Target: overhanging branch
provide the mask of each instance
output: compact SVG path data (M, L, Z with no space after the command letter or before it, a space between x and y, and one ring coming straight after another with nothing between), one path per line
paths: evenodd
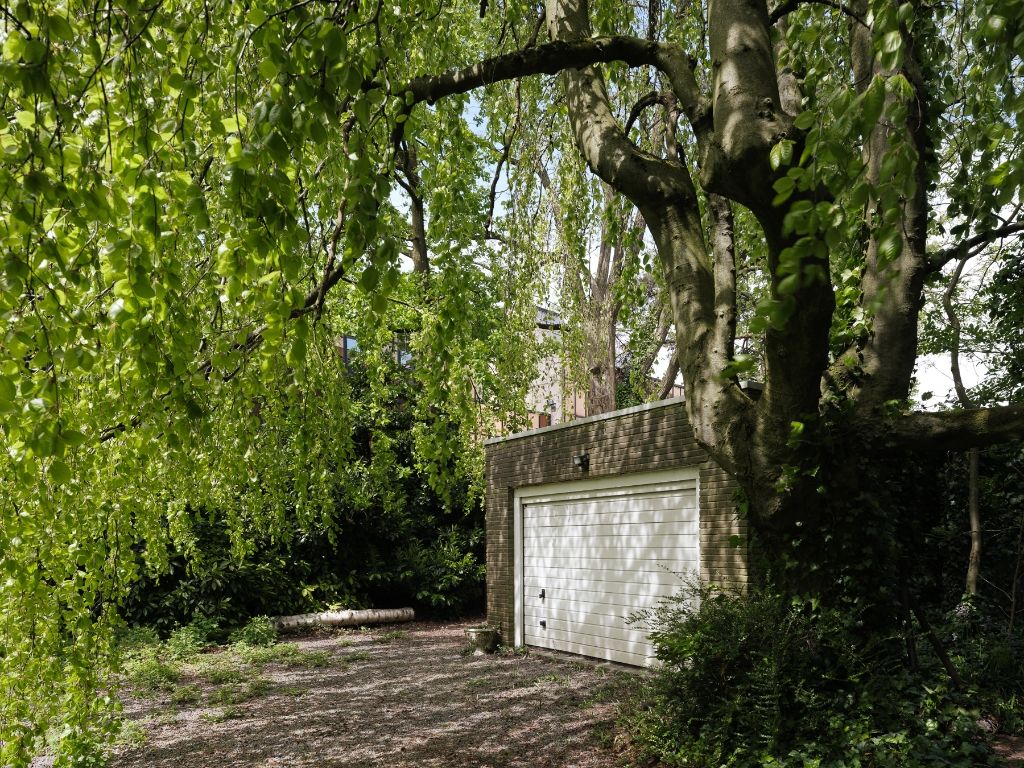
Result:
M898 446L919 450L958 451L1024 439L1024 403L980 409L966 409L941 412L915 412L897 417L890 422L888 435Z
M814 3L832 8L841 12L854 20L864 27L868 26L864 18L858 14L846 4L829 0L786 0L770 12L769 21L773 25L790 13L797 9L801 5Z
M941 250L929 258L929 268L933 271L937 271L953 260L966 256L974 249L988 244L1000 239L1024 232L1024 220L974 235L951 247Z
M439 75L416 77L399 90L411 94L414 101L432 103L444 97L464 93L489 84L538 74L555 74L568 69L578 69L601 63L622 62L632 67L653 66L666 74L687 111L697 111L699 94L696 82L683 50L676 45L626 36L604 36L572 40L559 40L490 58L464 68L452 70Z

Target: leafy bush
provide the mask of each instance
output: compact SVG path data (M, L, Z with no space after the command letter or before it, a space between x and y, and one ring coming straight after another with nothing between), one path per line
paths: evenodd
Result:
M340 606L346 608L411 606L424 616L449 616L481 611L484 598L484 534L482 502L470 498L468 482L464 480L445 497L431 488L427 472L417 462L414 449L416 389L397 374L391 385L394 397L383 417L375 408L355 408L352 425L354 452L350 464L338 468L332 521L293 527L287 535L271 536L258 529L246 532L247 556L241 560L233 549L229 521L216 510L190 509L177 523L180 546L172 552L168 572L137 581L122 611L130 624L153 626L163 635L198 616L216 617L223 627L240 627L253 616L312 612ZM354 365L347 375L356 401L372 389L364 371Z
M125 674L128 681L133 687L142 692L170 691L174 689L182 674L180 665L162 658L159 647L150 647L144 652L129 659L125 665Z
M774 765L888 768L939 765L975 766L995 764L977 726L976 717L940 681L912 675L904 668L897 644L890 639L867 640L852 621L834 613L794 604L773 594L734 595L706 587L688 587L679 597L644 619L654 626L653 637L662 666L657 674L653 706L634 715L630 726L640 750L670 766L749 768Z
M988 600L977 598L964 600L952 611L947 613L945 620L938 629L947 645L952 660L969 686L983 713L994 720L1005 733L1024 733L1024 658L1024 637L1018 632L1008 631L1005 617Z
M245 626L232 632L229 639L232 644L249 647L265 647L273 645L277 642L277 630L272 620L266 616L258 616L251 619Z
M186 659L192 657L211 645L218 628L216 620L200 617L195 619L187 625L176 629L172 631L166 643L167 651L172 658L179 659Z

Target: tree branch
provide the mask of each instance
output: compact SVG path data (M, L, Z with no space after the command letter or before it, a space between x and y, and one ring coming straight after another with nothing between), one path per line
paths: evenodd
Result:
M645 109L656 104L660 103L661 99L657 91L650 91L634 104L624 126L624 131L627 135L636 121Z
M454 69L440 75L416 77L398 91L412 94L413 101L431 104L444 97L464 93L489 84L538 74L556 74L568 69L579 69L600 63L623 62L632 67L653 66L666 74L685 108L697 111L700 106L699 89L683 50L675 45L626 36L603 36L569 40L559 40L490 58L461 69Z
M1017 404L981 409L963 409L941 412L915 412L896 417L890 421L886 435L898 446L918 450L943 451L962 451L975 447L981 447L1024 439L1024 404Z
M400 169L406 177L404 181L396 173L396 179L406 191L410 199L410 217L413 269L416 274L429 274L430 264L426 233L424 201L419 191L420 181L417 169L417 159L414 147L407 145L397 158L396 170Z
M979 246L986 245L995 241L1024 231L1024 221L1019 221L996 229L976 234L955 245L940 251L930 257L928 266L931 271L937 271L953 260L964 257L971 251Z
M832 0L786 0L770 12L769 21L773 25L790 13L796 10L800 5L813 3L826 6L839 11L853 19L864 27L868 26L865 19L848 6L840 2L835 2Z
M675 381L679 371L679 361L678 350L674 350L666 370L659 387L658 396L659 400L667 399L675 385Z

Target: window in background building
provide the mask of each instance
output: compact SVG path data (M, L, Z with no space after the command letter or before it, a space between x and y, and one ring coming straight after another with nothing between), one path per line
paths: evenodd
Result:
M411 346L410 331L395 331L394 342L394 358L397 364L404 368L412 368L413 354L411 350Z
M346 366L351 365L354 360L358 355L359 349L358 341L354 337L348 336L344 336L342 340L341 348L343 360Z

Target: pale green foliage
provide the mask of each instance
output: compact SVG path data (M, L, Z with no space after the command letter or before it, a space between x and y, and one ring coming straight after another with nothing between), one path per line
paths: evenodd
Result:
M609 206L573 148L556 79L535 78L415 108L405 120L401 83L526 44L536 25L534 4L514 1L480 19L478 2L359 4L170 0L144 7L135 1L19 0L3 4L0 29L0 399L4 464L0 472L0 765L23 766L52 733L60 766L89 758L113 734L109 670L116 660L117 607L141 569L162 571L171 539L187 552L195 514L226 514L238 556L253 545L252 531L285 540L294 529L334 531L334 489L366 494L368 472L387 476L388 365L395 332L410 330L417 386L415 438L422 470L442 495L460 479L481 477L479 437L495 427L522 425L524 395L539 355L532 331L546 276L564 278L564 309L576 311L588 240ZM742 221L737 238L748 254L741 318L752 338L792 313L791 289L814 275L806 256L829 247L840 293L834 336L839 344L868 332L872 307L861 307L857 284L865 238L875 235L887 260L898 253L891 212L908 192L909 144L893 140L877 185L865 183L860 150L867 134L908 109L905 75L882 76L861 94L849 82L844 40L850 21L833 8L807 3L791 13L780 57L801 73L806 100L796 125L809 133L803 154L781 144L772 159L787 174L776 186L780 206L798 191L827 186L835 202L793 205L786 224L800 239L782 258L783 280L777 296L767 297L757 238ZM942 224L955 234L1016 198L1022 178L1021 1L995 0L930 8L872 0L876 53L887 66L903 61L901 23L935 58L933 99L947 108L931 180L951 199ZM418 157L432 269L426 278L401 271L409 225L404 196L393 183L397 150L391 139L398 116ZM352 402L336 342L345 333L358 338L376 402L365 405L382 426L372 467L351 463ZM666 3L657 27L693 53L701 86L709 78L703 5ZM608 66L608 82L620 118L654 81L649 72ZM596 32L623 32L646 24L629 5L603 0L591 4ZM492 222L488 222L490 179L506 142L511 148ZM552 165L553 193L538 184L536 162ZM317 291L328 273L342 279L320 302ZM679 136L684 158L693 161L693 141ZM567 334L570 355L580 342Z
M248 623L231 634L229 639L232 644L251 648L272 646L277 640L277 631L272 620L265 616L259 616L251 619Z
M0 649L0 765L25 765L50 730L57 735L59 765L90 754L111 734L108 672L115 659L116 608L141 568L162 571L171 537L187 550L195 511L214 510L231 518L236 552L244 556L254 530L284 538L296 527L331 529L332 490L348 480L350 403L335 340L343 333L359 335L368 361L385 356L394 330L412 328L423 390L440 408L421 419L423 462L439 489L456 474L480 476L479 448L473 437L502 420L509 392L523 392L526 336L497 328L503 309L524 318L519 290L493 295L492 275L514 286L498 256L480 248L480 188L474 194L464 180L482 175L481 139L461 125L464 101L414 113L408 131L422 142L435 264L434 282L424 296L399 269L406 217L392 198L390 124L399 102L381 89L362 93L361 82L376 73L392 84L476 53L486 35L474 24L475 6L422 6L433 22L425 28L414 6L348 7L173 0L143 8L133 1L96 6L75 0L7 2L0 23L0 316L0 405L5 463L0 473ZM359 285L339 284L319 312L301 312L328 269L338 266ZM472 382L483 382L496 397L488 408L473 403ZM409 313L390 297L414 303Z

